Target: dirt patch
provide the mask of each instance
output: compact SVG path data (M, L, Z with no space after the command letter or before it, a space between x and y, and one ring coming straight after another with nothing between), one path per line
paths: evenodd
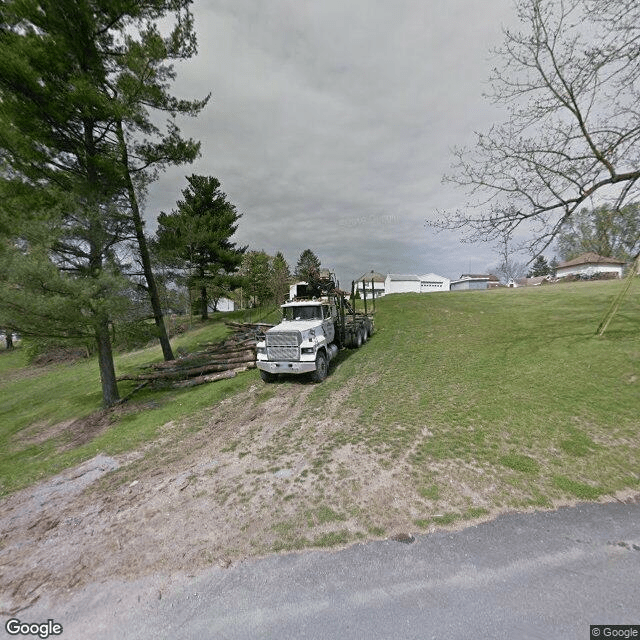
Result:
M41 444L48 440L58 438L64 443L57 447L59 451L69 450L90 442L103 432L120 417L128 413L134 413L149 408L154 408L158 405L152 402L142 403L134 403L130 402L107 410L100 410L82 418L74 420L68 420L53 424L45 423L37 423L21 431L15 436L14 440L19 450L25 446Z
M31 363L36 366L40 366L63 363L70 364L80 360L89 358L89 351L84 347L64 347L60 346L49 350L36 356Z
M135 578L154 573L192 572L213 565L225 567L238 560L282 550L341 545L374 537L409 536L417 532L415 520L437 518L448 511L487 506L482 520L497 514L495 495L500 489L493 477L477 468L444 463L428 472L438 476L439 498L420 493L421 481L406 457L392 461L359 442L344 440L358 423L358 412L348 410L341 402L348 399L349 388L342 390L321 406L315 406L312 397L316 385L286 382L268 387L259 382L244 393L225 400L184 424L171 422L164 425L157 440L142 450L114 458L101 455L56 477L0 500L0 612L13 615L45 595L51 599L61 598L91 582ZM64 429L101 430L109 426L109 414L92 416L91 423L65 425ZM454 522L452 528L464 526L464 522Z

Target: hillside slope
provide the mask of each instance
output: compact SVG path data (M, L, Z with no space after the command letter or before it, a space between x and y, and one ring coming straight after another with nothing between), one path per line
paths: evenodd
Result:
M113 577L132 577L151 572L171 573L282 550L339 545L374 537L401 536L493 516L503 511L553 507L579 500L628 499L640 490L640 427L637 415L640 384L640 305L637 284L603 339L593 333L620 283L567 284L538 289L390 296L377 302L376 333L361 350L342 352L325 382L316 386L296 377L266 386L254 371L240 375L236 386L200 388L166 396L155 405L147 398L139 410L122 416L83 447L84 455L101 454L86 466L2 499L0 562L5 565L0 590L8 596L0 608L9 611L38 596ZM108 433L128 434L137 432L128 452L120 439L107 439ZM19 430L10 439L18 450Z

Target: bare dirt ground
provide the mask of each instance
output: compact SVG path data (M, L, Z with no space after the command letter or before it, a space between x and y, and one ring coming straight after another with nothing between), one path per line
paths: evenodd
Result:
M338 436L358 417L342 405L349 387L320 408L310 410L304 403L314 386L294 383L266 387L258 383L243 394L224 401L186 424L165 424L159 439L142 450L114 458L102 454L45 482L0 500L0 613L11 616L45 596L48 600L66 597L88 584L116 579L130 580L153 574L189 573L213 565L225 567L248 556L259 556L275 551L346 544L377 537L409 538L415 519L459 503L487 508L484 521L499 512L492 505L492 483L477 469L448 468L444 463L436 470L440 479L451 486L451 505L441 497L437 505L417 495L410 468L402 459L391 465L365 447L342 442ZM95 431L109 426L99 415L88 425ZM71 427L67 424L50 426L50 432ZM51 437L41 432L28 437Z
M278 445L278 440L302 426L301 407L312 386L295 384L274 387L274 396L260 404L257 399L258 384L243 395L223 402L199 418L196 425L165 424L160 439L143 450L114 458L100 455L47 481L11 495L0 502L0 612L10 615L36 602L41 596L64 595L90 582L118 578L134 578L154 572L190 571L214 564L225 566L246 556L265 554L297 523L319 536L338 520L342 531L355 525L345 513L326 510L316 515L304 506L318 503L314 494L318 476L307 472L322 446L321 437L298 453ZM45 430L22 435L37 443L75 426L79 442L109 425L103 414L98 414L87 421L52 425ZM302 427L333 428L325 413L320 420ZM338 463L328 460L325 470ZM347 450L339 457L349 458Z

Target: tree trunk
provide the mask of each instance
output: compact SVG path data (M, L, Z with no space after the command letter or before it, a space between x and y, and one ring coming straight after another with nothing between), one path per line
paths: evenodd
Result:
M206 286L201 286L200 292L201 302L201 316L202 320L208 320L208 301L207 290Z
M11 350L14 348L11 330L6 330L5 332L6 344L6 348L7 350Z
M163 354L164 360L173 360L174 357L165 325L158 291L151 265L151 261L145 236L137 198L129 170L128 154L121 121L117 122L117 132L121 150L123 168L139 251L148 292Z
M98 349L98 357L103 397L103 403L106 408L110 407L117 403L119 399L119 395L116 378L111 345L111 341L107 317L103 315L97 318L95 332L95 336Z
M111 337L109 329L109 315L100 309L101 300L98 295L98 305L93 312L95 324L94 332L98 351L98 358L103 397L103 404L105 408L110 407L118 401L119 397L111 344ZM92 198L87 205L90 215L88 240L90 245L88 264L91 276L98 278L103 268L103 257L105 249L103 243L104 229L100 222L100 218L91 211L93 207L97 208L96 201ZM100 192L98 174L96 170L96 148L94 138L94 122L88 118L83 120L84 132L84 142L87 159L87 181L92 190L92 197Z

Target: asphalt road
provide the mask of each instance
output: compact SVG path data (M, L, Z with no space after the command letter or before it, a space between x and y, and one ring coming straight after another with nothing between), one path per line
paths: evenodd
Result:
M305 552L245 561L225 569L216 567L192 576L156 576L129 583L96 584L56 606L42 601L16 616L24 622L42 622L50 618L63 625L62 639L139 639L162 638L179 640L302 639L441 639L588 640L591 624L640 625L640 503L583 504L553 512L505 515L486 523L455 532L438 532L417 537L412 544L389 540L364 544L333 552Z

